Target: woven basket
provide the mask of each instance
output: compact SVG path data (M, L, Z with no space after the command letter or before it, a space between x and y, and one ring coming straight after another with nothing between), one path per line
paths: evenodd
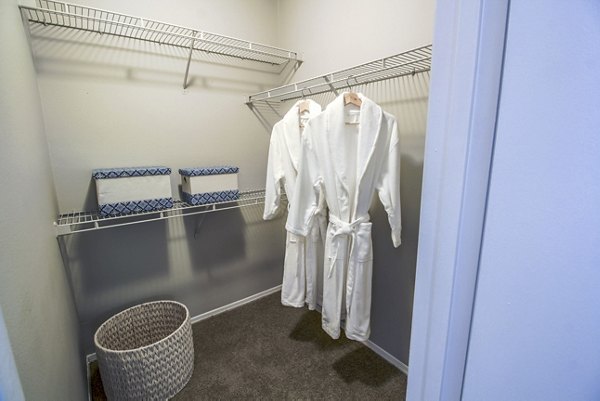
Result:
M172 301L157 301L134 306L115 315L102 324L95 333L94 339L100 371L105 392L109 400L164 400L175 395L187 384L193 372L194 353L189 312L185 305Z

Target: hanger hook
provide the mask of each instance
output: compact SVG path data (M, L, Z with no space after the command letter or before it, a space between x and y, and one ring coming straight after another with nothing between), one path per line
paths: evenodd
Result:
M346 81L348 88L350 92L353 92L353 86L350 82L350 79L354 76L352 75L351 75L347 77Z
M304 91L305 91L306 88L302 88L301 91L301 95L303 100L307 99L306 98L306 95Z

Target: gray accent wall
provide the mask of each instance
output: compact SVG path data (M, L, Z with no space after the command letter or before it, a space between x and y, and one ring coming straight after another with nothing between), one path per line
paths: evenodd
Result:
M372 332L370 340L403 363L408 364L419 224L421 191L429 82L429 73L352 88L375 101L398 119L402 158L401 163L402 245L397 249L393 249L387 216L378 199L374 200L370 211L373 228L374 261L372 307ZM367 2L327 1L308 0L300 2L292 0L279 0L279 45L296 49L306 59L293 80L306 79L388 56L431 43L433 35L435 1L431 0L416 2L377 0ZM322 95L315 98L324 107L333 99L333 95Z
M87 354L94 352L93 334L101 323L115 313L141 302L164 299L172 299L184 303L190 310L191 315L195 316L280 285L285 237L282 218L269 223L262 221L262 204L239 209L108 229L62 237L59 241L71 278L81 326L81 340Z
M77 318L70 290L52 225L58 209L54 187L35 72L29 45L15 0L0 1L0 112L0 205L0 304L25 397L29 400L82 400L85 396L85 383L82 355L80 351Z

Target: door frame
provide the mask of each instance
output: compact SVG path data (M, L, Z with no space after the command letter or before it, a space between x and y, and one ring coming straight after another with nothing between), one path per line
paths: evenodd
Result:
M500 93L510 0L437 0L431 82L429 100L417 267L411 336L407 401L456 401L461 399L482 240Z
M24 401L25 399L22 387L13 354L3 315L2 308L0 308L0 400L5 400Z

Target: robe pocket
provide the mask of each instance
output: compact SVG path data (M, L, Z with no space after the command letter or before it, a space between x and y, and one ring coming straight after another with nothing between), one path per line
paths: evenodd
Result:
M303 240L303 237L297 235L292 233L288 232L287 237L287 244L293 244L304 241Z
M373 260L372 242L371 235L372 223L363 223L360 227L356 234L354 249L355 257L358 262L369 262Z

